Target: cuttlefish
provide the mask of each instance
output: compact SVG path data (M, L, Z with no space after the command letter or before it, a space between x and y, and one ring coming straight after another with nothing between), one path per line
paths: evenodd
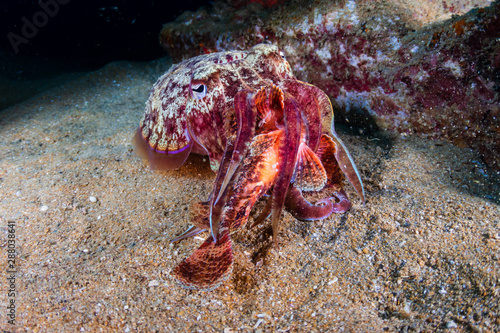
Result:
M137 153L148 160L153 171L181 168L190 153L209 155L210 167L217 173L213 188L207 201L192 204L190 214L192 227L172 240L176 242L206 230L211 232L201 246L172 270L172 274L181 285L189 289L210 290L216 288L231 274L233 263L231 234L246 224L253 207L258 200L266 198L267 202L253 226L261 223L271 216L273 240L277 239L280 216L284 208L300 221L323 219L334 213L343 213L350 209L351 204L343 188L344 174L364 203L364 190L360 175L349 152L335 131L333 110L328 96L319 88L296 79L283 53L275 45L259 44L246 51L231 51L201 55L172 66L153 86L139 127L134 137L134 146ZM313 204L303 197L304 192L317 192L325 197Z

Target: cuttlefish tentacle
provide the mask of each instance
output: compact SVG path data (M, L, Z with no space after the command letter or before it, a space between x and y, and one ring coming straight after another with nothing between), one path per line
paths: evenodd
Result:
M340 201L338 202L333 204L333 213L343 213L347 211L351 208L351 204L344 190L343 189L335 193L335 197Z
M320 200L314 205L305 199L302 195L302 191L294 186L290 186L286 198L285 205L288 211L296 218L303 221L322 219L327 217L333 213L333 204L328 198Z
M247 153L255 132L256 119L257 113L254 100L262 97L259 97L266 93L262 88L258 93L254 94L250 91L247 90L238 92L235 97L234 103L235 105L235 112L238 118L238 129L237 136L232 154L226 174L220 188L216 201L217 202L226 188L230 180L233 176L237 168L240 164L243 158Z
M221 192L221 188L224 178L227 173L229 166L230 157L234 148L234 143L227 139L227 141L222 161L219 167L213 189L210 195L208 205L208 216L209 228L214 241L217 241L218 231L219 233L220 218L220 214L225 203L226 198L222 198L219 194Z
M180 235L172 239L170 242L173 243L177 242L190 237L193 237L202 232L206 230L205 228L201 228L196 226L197 225L191 225L190 228Z
M253 228L265 221L270 215L271 217L272 209L272 204L273 200L272 199L272 194L271 197L267 200L266 204L257 218L250 226L250 228Z

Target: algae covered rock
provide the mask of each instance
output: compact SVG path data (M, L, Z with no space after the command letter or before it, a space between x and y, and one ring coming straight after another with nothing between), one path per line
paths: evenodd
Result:
M479 151L485 162L494 169L500 169L500 105L499 101L500 81L500 2L479 1L473 2L447 1L437 4L425 2L417 3L399 0L384 2L352 1L290 1L278 6L267 8L251 1L247 5L232 6L226 2L216 2L212 8L185 13L175 21L164 25L160 35L160 43L177 62L198 54L233 49L246 49L258 43L267 42L277 44L285 53L298 79L315 84L329 95L339 121L367 128L373 127L403 134L415 134L430 138L446 139L460 146L467 146Z

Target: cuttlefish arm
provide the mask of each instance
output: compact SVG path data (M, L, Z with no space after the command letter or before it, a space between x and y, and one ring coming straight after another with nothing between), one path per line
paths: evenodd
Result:
M223 196L226 191L228 185L232 179L243 158L247 154L250 144L255 133L255 126L257 113L254 100L264 93L263 89L254 95L250 90L242 90L235 95L234 102L234 109L236 114L238 130L234 143L227 140L224 156L221 162L217 175L212 194L210 198L210 229L213 239L217 242L220 225L220 218L223 207L227 198Z
M296 98L302 109L302 115L308 135L307 145L315 152L320 144L321 131L328 134L335 144L335 157L341 169L364 203L365 202L364 187L358 170L350 154L345 145L337 134L334 127L334 115L332 106L329 98L322 90L310 84L297 80L285 80L286 91Z
M196 202L190 205L189 213L190 213L189 219L192 225L187 231L171 240L171 243L177 242L184 239L194 236L206 230L210 229L210 219L209 221L210 213L210 202Z
M278 160L279 152L279 143L284 134L282 130L278 130L272 133L257 135L252 141L249 154L238 169L230 182L223 195L227 200L222 212L219 232L217 241L210 235L198 249L189 257L181 262L173 269L172 274L177 281L184 287L189 289L210 290L216 288L230 275L233 263L233 258L230 234L247 223L251 211L256 202L269 190L277 176L278 171L275 166ZM193 208L194 228L204 228L208 229L210 209L208 202L195 204Z
M288 95L284 96L280 88L273 86L274 92L281 92L275 94L279 99L279 103L274 103L272 107L282 108L283 112L283 122L285 134L282 139L279 147L278 160L278 167L279 172L275 181L273 191L271 198L271 215L273 234L273 242L277 243L278 226L280 217L285 201L287 192L293 175L295 164L295 160L299 148L301 132L301 127L302 121L299 106L295 99Z
M356 191L362 200L363 203L365 203L365 196L364 189L361 177L352 157L342 141L335 131L333 122L332 120L331 128L331 132L332 136L330 137L333 141L335 145L335 157L337 161L340 168Z
M329 216L333 213L343 213L347 211L352 207L343 189L336 193L335 197L321 199L314 204L312 204L302 196L302 191L291 185L286 197L285 206L292 215L299 220L303 221L307 221L323 219ZM336 199L340 200L335 203L331 202Z
M303 123L303 127L306 132L306 144L314 151L316 151L321 135L322 125L323 110L325 102L325 97L329 102L328 98L322 90L308 83L293 79L284 80L284 90L294 98L300 106Z
M215 243L210 235L199 248L189 257L184 260L173 269L171 273L175 278L184 288L202 290L208 291L216 288L231 275L233 261L232 244L228 229L224 229L220 232L218 241Z

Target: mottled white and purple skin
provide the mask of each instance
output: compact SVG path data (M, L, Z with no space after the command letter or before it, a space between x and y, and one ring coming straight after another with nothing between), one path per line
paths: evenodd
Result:
M300 220L312 220L325 218L332 214L346 212L351 206L342 188L342 179L344 174L364 202L364 191L360 176L348 151L334 130L332 109L328 96L315 86L296 80L284 55L275 45L259 44L247 51L222 52L195 57L175 65L154 84L146 105L146 109L134 139L134 148L140 156L149 160L152 169L175 169L182 166L190 153L205 154L209 156L211 168L218 173L208 202L192 205L192 228L172 241L177 241L194 235L205 230L210 230L210 235L198 250L174 269L173 274L184 287L207 290L215 288L230 275L233 260L230 234L247 223L251 211L255 203L266 194L270 193L268 201L255 225L272 216L273 239L276 243L279 218L284 207ZM308 203L301 191L318 192L327 196L315 204Z
M218 168L225 148L228 127L227 120L233 112L233 101L237 92L245 89L256 90L273 83L277 85L284 79L294 79L290 66L275 46L260 44L248 51L240 51L224 52L198 56L173 66L153 85L144 115L140 123L141 135L154 151L171 155L181 154L182 158L172 156L172 163L167 162L152 165L152 169L175 169L182 165L192 149L194 153L207 154L210 158L210 166L215 172ZM206 85L208 93L204 98L197 98L193 93L193 88L202 83Z

